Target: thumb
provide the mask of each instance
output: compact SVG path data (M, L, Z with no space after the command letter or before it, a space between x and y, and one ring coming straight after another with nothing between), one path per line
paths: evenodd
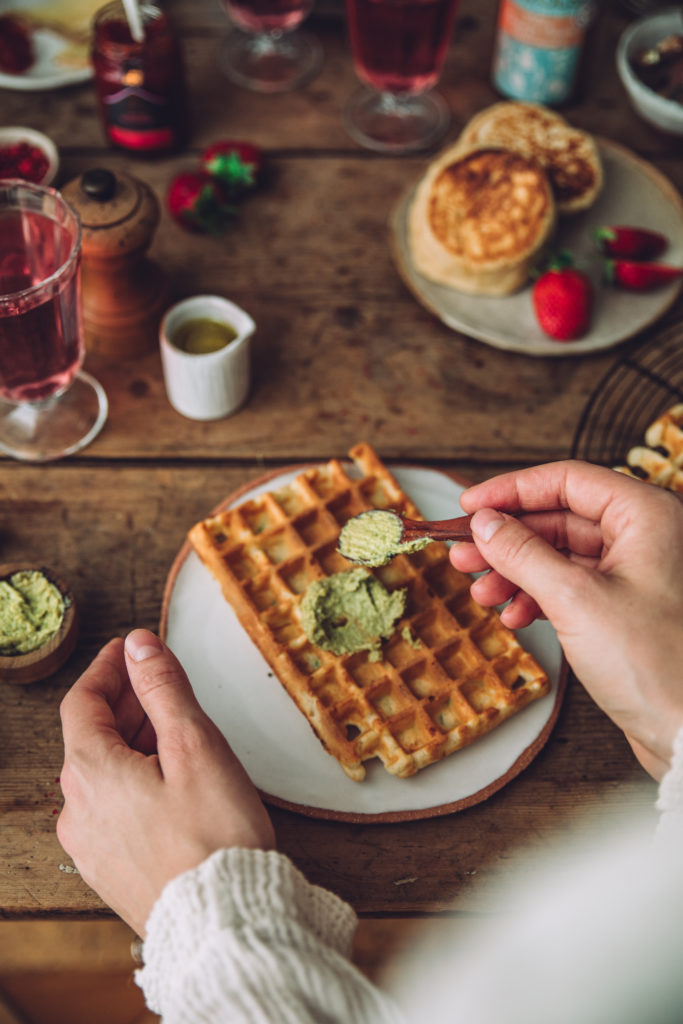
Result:
M186 673L177 658L155 634L145 629L135 629L127 636L125 642L125 655L128 672L132 686L160 741L166 728L181 720L203 714L196 699Z
M478 549L490 567L534 599L545 615L558 628L566 616L575 616L578 604L582 608L586 597L577 602L579 590L583 593L595 575L569 560L544 539L519 520L506 515L495 509L485 508L474 513L471 522L472 534Z

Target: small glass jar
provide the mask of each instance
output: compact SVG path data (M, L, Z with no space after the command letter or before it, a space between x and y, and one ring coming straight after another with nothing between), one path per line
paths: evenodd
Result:
M185 141L185 89L181 50L168 18L155 2L143 2L140 7L145 37L139 42L133 39L121 0L113 0L96 13L93 24L91 61L94 69L95 83L103 126L108 140L113 146L144 154L169 152L179 149Z
M586 30L594 15L595 5L593 0L501 0L498 19L498 28L493 63L493 84L501 93L512 99L551 105L562 103L569 99L573 91Z

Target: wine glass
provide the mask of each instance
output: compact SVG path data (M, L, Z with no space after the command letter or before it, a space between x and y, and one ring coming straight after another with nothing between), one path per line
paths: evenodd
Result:
M100 384L81 370L84 354L80 294L81 231L78 215L56 190L18 180L0 180L0 451L19 459L43 463L80 450L99 433L107 417L108 401Z
M238 84L256 91L271 93L287 91L293 89L309 79L318 71L322 63L322 48L313 36L296 30L312 10L314 0L223 0L235 28L228 38L223 57L223 68L228 77Z
M424 149L436 142L444 133L451 118L447 104L439 94L430 92L440 75L449 45L459 0L345 0L351 49L356 73L365 85L352 96L344 112L345 126L350 135L364 147L383 152L404 153Z

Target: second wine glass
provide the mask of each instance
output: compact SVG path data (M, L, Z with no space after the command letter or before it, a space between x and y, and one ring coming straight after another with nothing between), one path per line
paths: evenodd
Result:
M450 117L446 101L438 94L430 91L439 79L450 41L459 0L346 0L349 37L355 69L364 86L352 96L344 112L345 125L351 136L364 146L379 151L399 153L421 150L433 145L445 133Z
M309 80L319 69L322 63L322 49L316 38L298 28L311 12L315 0L222 0L234 27L226 43L223 58L223 68L228 77L238 84L256 91L271 93L291 90Z

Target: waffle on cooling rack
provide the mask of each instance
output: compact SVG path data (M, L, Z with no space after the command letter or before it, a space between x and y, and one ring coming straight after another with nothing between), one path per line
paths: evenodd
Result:
M423 517L370 447L362 443L349 452L355 466L347 471L338 460L304 470L289 484L196 523L189 534L190 543L218 581L239 620L329 752L335 756L350 779L364 779L364 761L377 756L389 773L404 778L472 742L549 690L547 674L500 621L497 612L480 607L469 595L470 578L452 568L445 544L435 542L417 554L399 556L375 572L388 590L407 588L406 609L392 636L382 644L380 660L372 661L367 652L338 656L312 645L303 631L299 607L305 589L313 580L354 567L336 551L340 529L350 516L371 508L390 508L414 519Z
M683 402L672 407L654 421L647 429L644 437L645 445L632 447L626 457L627 465L615 467L618 471L644 480L683 495Z

